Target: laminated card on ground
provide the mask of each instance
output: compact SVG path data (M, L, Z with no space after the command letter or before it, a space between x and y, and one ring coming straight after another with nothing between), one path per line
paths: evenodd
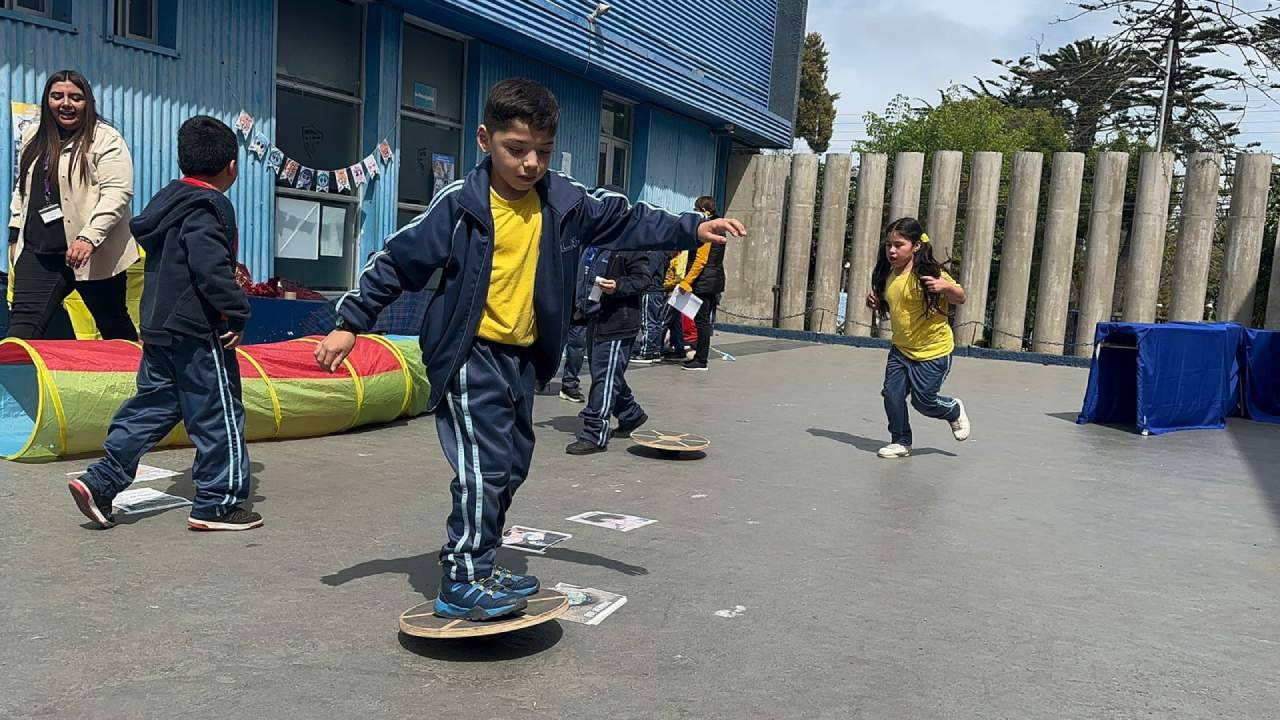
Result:
M114 508L123 514L131 515L192 505L191 500L161 492L148 487L125 489L114 498L112 504Z
M512 525L504 534L502 540L504 546L532 553L545 554L546 550L551 547L572 538L571 534L563 533L516 525Z
M570 608L560 617L562 619L587 625L597 625L604 621L607 617L627 602L627 596L588 587L581 587L565 583L557 583L553 589L563 593L568 597Z

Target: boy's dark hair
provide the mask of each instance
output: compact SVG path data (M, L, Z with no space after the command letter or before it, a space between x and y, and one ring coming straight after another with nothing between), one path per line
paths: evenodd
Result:
M186 120L181 126L178 132L178 165L183 174L189 176L210 176L218 174L232 162L237 159L238 143L234 132L225 124L213 117L201 115Z
M941 310L941 294L928 291L923 282L924 277L939 277L950 261L940 261L934 258L931 242L923 241L925 233L924 229L918 220L912 217L905 217L894 221L887 226L884 233L885 242L895 236L901 237L919 248L915 253L912 271L925 297L925 317ZM882 245L872 276L872 287L878 300L878 308L882 317L888 317L889 307L885 294L892 268Z
M490 133L509 129L516 120L523 121L532 129L554 134L557 130L560 114L559 105L554 95L542 84L523 78L512 78L498 83L490 89L486 102L482 121Z
M717 214L717 206L714 198L710 196L700 196L695 202L695 209L699 211L715 215Z

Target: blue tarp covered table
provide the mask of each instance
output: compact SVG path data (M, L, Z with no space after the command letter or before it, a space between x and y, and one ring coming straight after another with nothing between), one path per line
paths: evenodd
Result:
M1243 334L1237 325L1225 324L1168 324L1098 323L1095 333L1095 348L1085 400L1078 422L1132 425L1143 433L1158 434L1191 429L1221 429L1237 404L1232 377L1239 377L1238 352Z
M1280 331L1246 330L1244 337L1245 377L1243 398L1247 417L1261 422L1280 423Z
M251 318L246 329L245 344L279 342L309 335L323 335L333 329L337 315L334 301L285 299L250 296ZM372 331L383 334L417 336L421 332L429 291L406 293L384 309Z
M249 296L251 317L246 329L244 344L280 342L307 335L322 334L332 329L335 315L329 301L286 299Z

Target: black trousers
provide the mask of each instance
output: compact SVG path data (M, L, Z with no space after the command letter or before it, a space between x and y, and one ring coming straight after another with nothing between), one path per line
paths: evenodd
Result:
M9 320L9 336L22 339L73 339L74 335L66 335L71 325L62 304L71 291L78 291L94 320L103 339L138 340L136 330L127 312L127 274L122 273L107 279L92 281L77 281L73 270L67 266L63 255L47 255L24 251L17 260L11 281L14 288L13 305Z
M716 293L696 293L698 297L703 301L695 318L695 324L697 331L697 340L694 361L703 363L707 362L711 343L714 318L720 295Z

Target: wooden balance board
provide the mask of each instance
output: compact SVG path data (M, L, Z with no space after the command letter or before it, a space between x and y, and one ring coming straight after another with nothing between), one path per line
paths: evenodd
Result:
M636 430L631 433L630 437L636 444L646 447L673 454L703 451L710 447L710 440L702 436L686 433L655 430Z
M477 621L439 617L434 614L434 599L408 609L399 617L400 630L411 636L435 639L454 639L501 634L533 626L555 619L568 610L570 604L567 596L554 590L543 589L527 599L528 607L522 612L515 615L488 621Z

